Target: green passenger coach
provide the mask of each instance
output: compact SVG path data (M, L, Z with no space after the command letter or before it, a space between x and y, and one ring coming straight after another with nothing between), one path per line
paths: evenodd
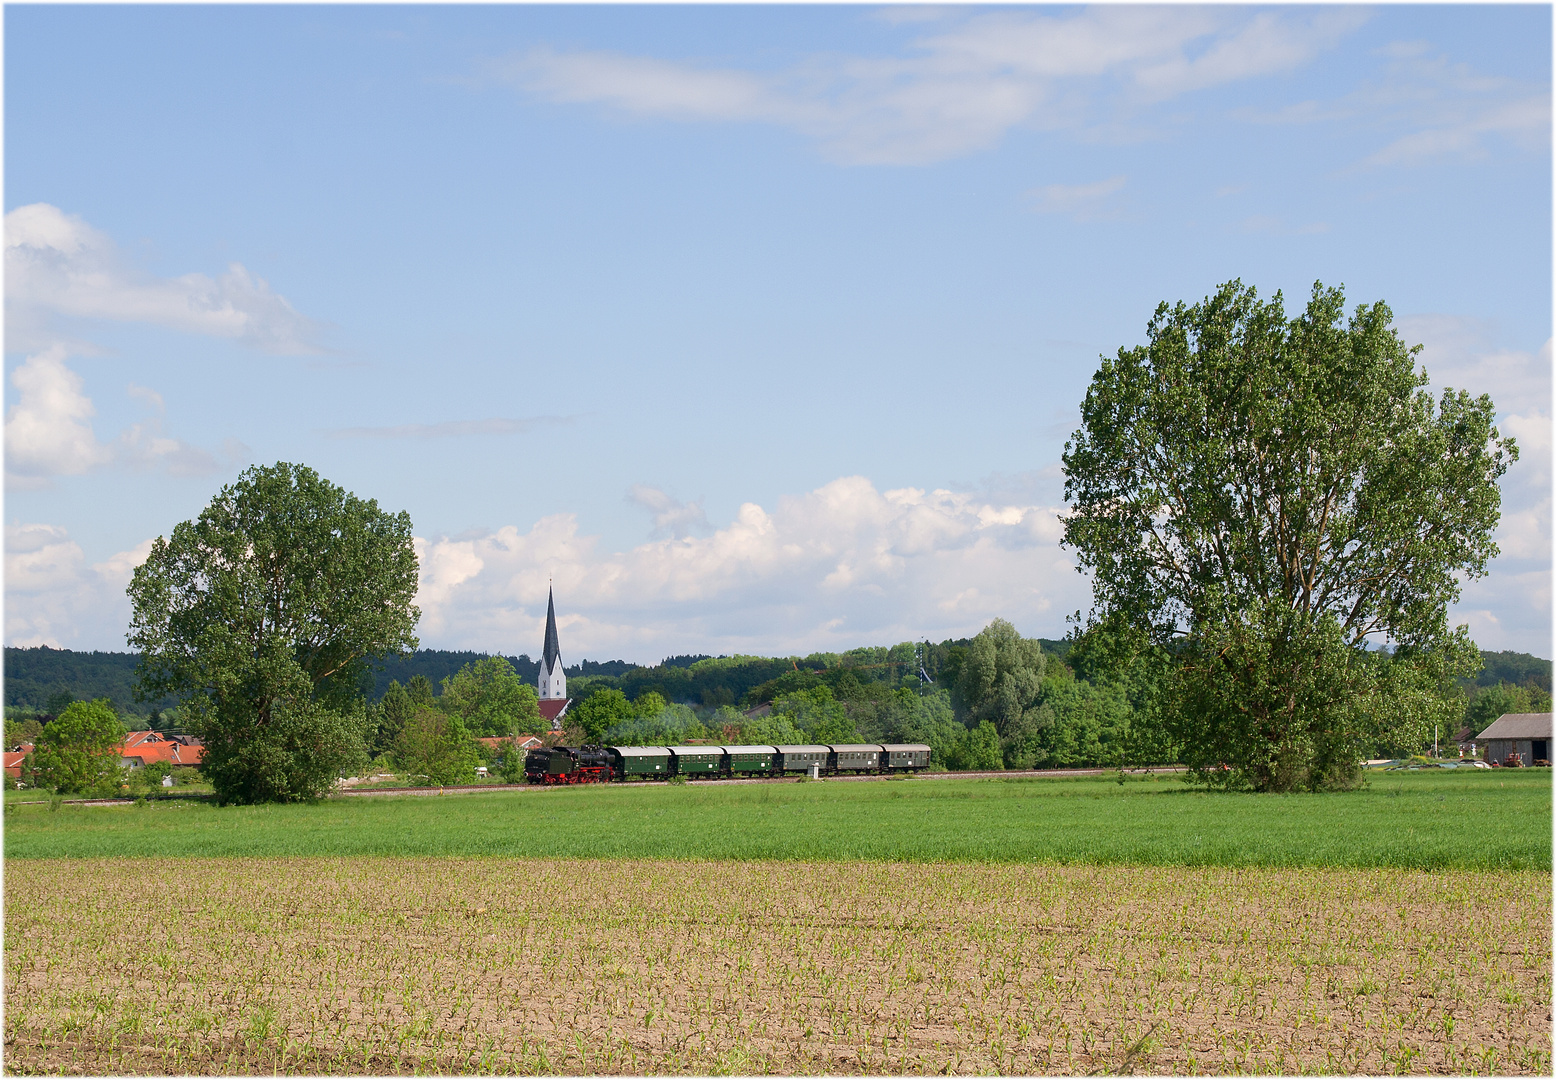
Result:
M674 757L676 774L683 776L694 776L716 774L722 771L724 748L720 746L674 746L667 748Z
M779 771L776 748L770 746L729 746L723 748L727 756L729 771L735 775L764 775Z
M668 747L614 747L609 749L613 752L618 776L623 779L643 777L648 778L666 778L672 773L672 754Z

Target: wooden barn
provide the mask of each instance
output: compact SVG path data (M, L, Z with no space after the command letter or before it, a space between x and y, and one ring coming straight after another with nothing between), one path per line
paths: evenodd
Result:
M1476 737L1476 741L1485 746L1487 763L1506 764L1511 754L1516 754L1523 765L1549 765L1551 757L1552 713L1511 713L1502 715Z

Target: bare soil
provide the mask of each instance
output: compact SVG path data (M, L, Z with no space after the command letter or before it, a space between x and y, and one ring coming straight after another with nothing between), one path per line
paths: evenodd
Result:
M5 867L5 1071L101 1074L498 1072L503 1073L1537 1073L1551 1074L1551 876L1547 873L885 864L352 858L348 859L9 860Z

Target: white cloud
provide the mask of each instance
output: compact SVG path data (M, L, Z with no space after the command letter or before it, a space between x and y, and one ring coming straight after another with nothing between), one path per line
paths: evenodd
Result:
M701 500L690 502L681 502L660 489L642 484L633 484L627 494L627 499L650 511L653 516L655 538L671 537L681 539L694 533L705 533L713 530L707 518Z
M197 272L174 278L157 278L130 265L110 238L80 219L44 202L16 208L5 216L7 351L27 351L59 343L62 336L53 324L61 318L147 323L184 332L238 340L273 354L317 353L318 324L304 316L241 265L233 262L217 279Z
M524 532L512 524L482 536L420 538L422 637L427 644L534 653L539 648L548 584L554 580L567 655L649 660L688 650L779 654L974 632L996 615L1011 619L1030 633L1060 634L1063 613L1086 605L1089 590L1057 545L1060 528L1055 507L997 504L978 494L903 489L881 492L863 477L846 477L804 495L781 499L773 512L748 502L729 523L704 536L663 537L623 552L603 552L567 513L542 519ZM637 493L672 514L685 505L645 487Z
M974 14L916 40L901 57L819 56L780 72L743 71L612 53L535 50L494 65L494 74L528 92L557 102L598 104L634 115L683 120L768 123L815 138L834 159L855 164L920 164L948 159L992 146L1014 127L1069 128L1091 124L1105 101L1126 110L1211 86L1289 71L1306 63L1359 25L1364 17L1352 11L1264 12L1250 16L1227 8L1099 6L1064 15L999 12Z
M1495 536L1501 552L1485 578L1465 584L1461 601L1450 617L1469 622L1472 634L1483 648L1527 651L1551 657L1552 463L1552 341L1531 352L1494 345L1493 328L1483 321L1439 314L1401 316L1395 322L1406 343L1423 345L1420 358L1437 392L1446 387L1490 395L1497 406L1499 430L1516 438L1521 456L1502 479L1502 519Z
M1362 24L1367 16L1355 9L1330 9L1313 12L1308 19L1295 19L1272 12L1263 12L1219 37L1198 55L1190 57L1185 50L1175 53L1162 62L1139 71L1136 81L1161 96L1171 96L1215 85L1294 70L1313 60Z
M1467 390L1475 395L1489 393L1501 412L1524 408L1528 403L1542 409L1549 406L1552 387L1552 357L1550 340L1535 352L1509 349L1492 345L1493 327L1482 320L1439 314L1417 314L1397 317L1396 325L1406 344L1421 344L1420 360L1435 386Z
M1443 157L1483 158L1493 143L1500 139L1521 148L1539 150L1548 146L1551 127L1551 102L1549 85L1534 86L1503 77L1481 75L1463 64L1455 64L1423 42L1407 42L1378 50L1386 61L1382 77L1332 101L1304 101L1273 110L1241 110L1233 115L1258 123L1291 124L1346 122L1379 132L1386 142L1359 163L1365 167L1411 165Z
M149 539L100 563L88 564L81 548L62 527L46 524L9 524L5 530L6 643L11 646L112 647L123 642L131 610L125 591L134 570L147 558L153 541Z
M91 427L96 408L84 391L82 378L65 364L72 354L101 354L97 347L66 332L59 324L81 319L149 323L185 332L236 339L273 353L314 353L318 327L237 263L216 280L197 273L171 279L156 278L129 266L108 236L52 205L36 202L5 215L5 302L7 349L32 353L9 376L17 395L5 418L5 480L10 489L46 487L55 477L77 475L111 462L140 468L163 466L176 475L203 475L222 467L218 456L164 433L162 396L150 388L129 384L127 394L147 404L156 414L103 443ZM249 451L230 438L221 455L231 463Z
M1537 144L1548 135L1551 123L1551 103L1548 95L1537 95L1514 100L1467 104L1444 110L1432 125L1400 137L1369 156L1363 164L1378 166L1414 163L1440 157L1483 157L1486 152L1487 135L1503 136L1525 145Z
M1071 185L1056 184L1040 187L1029 193L1034 211L1042 213L1062 213L1079 222L1117 218L1122 211L1112 197L1125 187L1126 177L1118 176L1089 184Z
M25 359L10 375L16 394L5 420L5 483L11 490L48 487L56 477L78 475L111 462L138 468L165 467L175 475L205 475L217 470L222 464L213 454L164 434L161 416L152 416L123 430L111 443L99 441L91 423L96 409L84 392L81 377L65 365L65 346L57 344ZM127 393L162 411L160 394L132 385ZM247 448L231 439L223 451L228 463L247 455Z
M5 425L6 477L12 487L36 487L45 485L52 476L80 474L111 459L111 449L99 443L90 423L96 409L82 391L82 380L65 365L65 348L57 345L27 358L10 376L17 393L17 401L8 411Z

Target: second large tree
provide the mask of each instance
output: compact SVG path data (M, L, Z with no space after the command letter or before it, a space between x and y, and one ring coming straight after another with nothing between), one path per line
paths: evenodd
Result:
M1199 304L1158 307L1146 343L1104 361L1084 398L1082 422L1063 455L1069 513L1064 537L1094 581L1093 621L1131 630L1175 659L1170 711L1189 762L1203 778L1268 790L1346 786L1355 780L1360 755L1379 742L1408 743L1452 711L1451 677L1479 666L1463 630L1449 631L1446 614L1463 578L1481 575L1497 549L1491 538L1500 515L1498 479L1517 455L1513 441L1498 436L1491 399L1449 390L1435 402L1382 302L1345 314L1343 293L1317 285L1304 313L1288 320L1279 292L1267 302L1235 280ZM1396 646L1392 657L1367 647L1385 641Z

